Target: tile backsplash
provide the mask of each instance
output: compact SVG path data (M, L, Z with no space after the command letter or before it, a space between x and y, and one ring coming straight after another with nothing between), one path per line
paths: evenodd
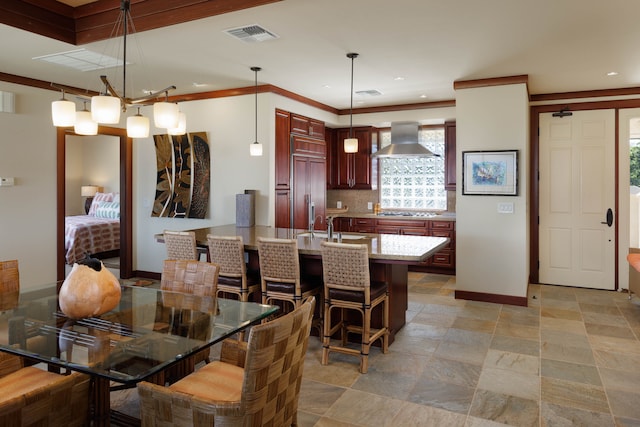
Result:
M337 202L341 201L343 207L349 207L349 211L354 212L373 212L373 209L368 209L368 204L370 201L373 205L379 201L379 190L327 190L326 196L326 205L329 207L336 207ZM456 195L455 191L447 191L447 211L451 212L455 212L455 199Z

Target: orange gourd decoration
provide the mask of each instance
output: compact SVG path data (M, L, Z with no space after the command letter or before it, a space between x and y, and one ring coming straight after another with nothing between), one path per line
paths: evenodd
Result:
M61 311L70 318L77 319L101 315L115 308L119 303L121 296L121 288L118 280L98 259L88 258L80 263L76 263L63 283L59 293L59 303Z

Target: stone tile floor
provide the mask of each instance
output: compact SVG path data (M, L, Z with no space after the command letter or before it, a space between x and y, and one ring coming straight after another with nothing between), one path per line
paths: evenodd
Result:
M377 347L371 350L368 374L359 374L357 358L331 353L328 366L321 366L321 346L318 337L311 337L299 402L298 422L301 427L346 426L439 426L493 427L503 425L526 426L640 426L640 296L629 300L626 293L540 285L530 285L529 308L454 299L455 277L410 272L409 305L406 325L397 335L387 354L382 354ZM131 412L136 412L136 396L119 397L114 395L112 405L117 407L125 401Z
M454 299L455 277L410 273L408 324L398 333L386 356L377 347L371 351L368 374L359 375L357 358L331 353L328 367L320 365L321 345L316 337L311 338L299 403L299 422L301 426L453 426L485 427L504 425L523 426L640 426L640 299L636 296L630 301L627 293L538 285L529 286L529 308Z

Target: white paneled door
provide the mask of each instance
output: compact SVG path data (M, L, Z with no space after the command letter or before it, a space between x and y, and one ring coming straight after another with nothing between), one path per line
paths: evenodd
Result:
M550 113L540 114L539 237L539 283L614 290L615 286L615 234L617 225L613 221L615 210L615 110L610 110L574 111L571 116L555 117Z

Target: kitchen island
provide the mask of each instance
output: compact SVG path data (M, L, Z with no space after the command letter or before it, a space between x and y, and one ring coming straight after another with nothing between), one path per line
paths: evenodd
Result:
M408 265L426 260L449 243L449 238L443 237L400 235L367 233L342 233L341 238L342 243L366 244L369 249L371 280L386 282L389 290L389 316L390 344L394 339L395 335L405 323L405 316L408 306L407 290L408 282ZM303 230L262 226L246 227L237 227L233 224L189 230L195 232L197 245L201 247L207 247L207 234L222 236L242 236L248 258L249 269L260 270L257 249L257 239L261 237L291 239L297 239L300 257L300 266L302 274L322 276L321 243L327 240L326 233L321 231L310 232ZM376 314L372 320L372 325L377 328L381 323L381 316ZM162 235L156 235L156 239L162 243ZM337 241L336 235L332 241Z

